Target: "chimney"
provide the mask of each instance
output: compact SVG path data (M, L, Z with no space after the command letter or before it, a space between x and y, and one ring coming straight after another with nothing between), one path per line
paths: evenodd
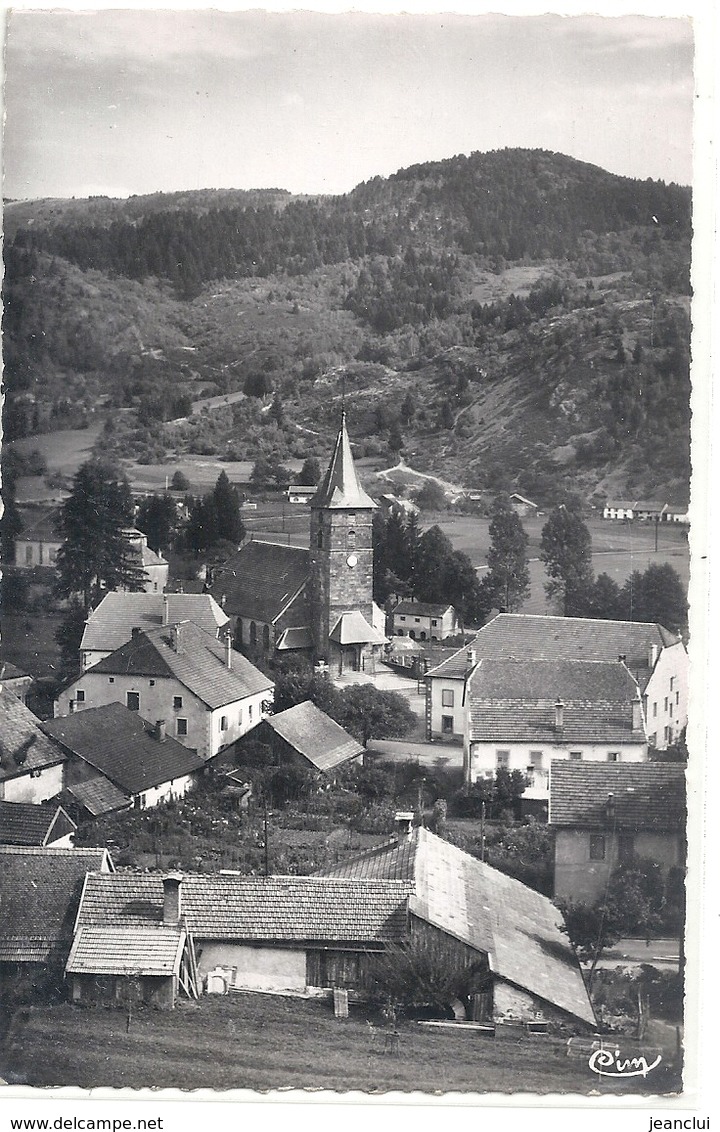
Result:
M468 666L473 667L476 662L476 651L473 647L469 647L467 651L466 657Z
M563 731L564 723L564 703L558 698L554 706L555 708L555 731L559 733Z
M618 657L618 662L621 663L625 664L627 659L626 654L619 654Z
M75 701L74 699L70 699L68 705L69 710L69 714L73 714L75 711Z
M632 732L643 732L643 716L642 703L638 690L638 694L632 703Z
M163 594L162 607L162 625L166 627L169 623L169 600L167 594Z
M224 592L221 596L220 601L220 605L223 609L225 607L227 599L227 596Z
M607 797L606 806L606 818L609 825L614 821L615 815L615 798L613 793L609 793Z
M131 634L132 638L137 638L141 632L141 628L137 626L133 626L135 627L132 627Z
M154 729L154 737L159 742L164 742L166 738L166 721L162 719L156 721Z
M171 873L163 879L163 924L167 926L177 926L180 922L182 912L181 907L181 886L183 878L181 873Z
M180 623L171 627L171 641L170 639L171 646L176 653L181 652L181 640L182 642L181 627Z
M397 811L394 816L395 822L395 828L398 841L405 839L411 839L413 831L413 822L414 814L410 811Z
M232 670L232 655L233 649L232 642L233 640L231 631L228 628L225 633L225 656L227 669Z
M657 661L658 657L658 648L656 644L650 644L648 652L648 667L653 670Z

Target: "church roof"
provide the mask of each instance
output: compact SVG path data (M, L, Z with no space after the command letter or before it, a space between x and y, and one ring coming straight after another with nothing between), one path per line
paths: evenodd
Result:
M241 616L270 624L283 614L303 590L307 580L310 566L309 551L305 548L257 540L248 543L222 566L216 569L212 589L213 595L223 609L235 616ZM305 620L302 615L303 610L298 610L301 624Z
M337 436L333 453L328 469L322 482L310 504L312 508L358 509L374 509L376 505L363 489L359 481L355 467L343 413L340 429Z

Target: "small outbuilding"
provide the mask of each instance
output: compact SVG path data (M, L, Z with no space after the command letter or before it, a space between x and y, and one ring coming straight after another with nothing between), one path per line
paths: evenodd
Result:
M70 847L77 828L75 823L61 806L54 802L38 804L7 801L0 801L0 844L5 845L49 847L49 846Z
M293 762L330 775L341 766L351 761L362 763L364 747L311 701L305 701L268 718L261 724L262 738L269 743L276 762Z

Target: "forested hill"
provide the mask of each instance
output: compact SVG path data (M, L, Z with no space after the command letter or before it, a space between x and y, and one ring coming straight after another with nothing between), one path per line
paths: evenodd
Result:
M124 201L14 202L6 207L4 346L11 435L46 424L14 410L13 394L32 394L49 402L49 427L58 427L104 394L117 406L138 412L137 428L116 441L118 454L157 458L174 451L301 456L324 448L341 376L353 401L361 448L477 487L509 486L543 499L571 480L585 492L686 494L689 471L689 328L691 197L687 187L620 177L568 157L543 151L510 149L418 165L366 182L342 197L295 198L281 190L156 194ZM202 396L245 390L250 399L234 412L171 424Z

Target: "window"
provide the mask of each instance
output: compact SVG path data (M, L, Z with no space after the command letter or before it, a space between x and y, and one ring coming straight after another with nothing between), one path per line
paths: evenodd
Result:
M238 714L238 725L242 727L242 708L240 708Z
M671 692L675 689L674 688L675 677L671 677L670 680L670 690Z
M158 590L158 583L156 582L154 582L154 592L157 592Z
M454 729L454 721L452 716L443 715L441 719L441 729L443 734L452 734Z
M590 835L589 850L589 860L601 861L605 859L605 837L601 835Z
M666 713L668 710L668 704L669 702L668 697L665 697L664 702L664 709Z
M611 763L616 763L620 761L620 752L608 752L607 761Z
M406 619L405 615L400 615L399 620L405 622L406 620Z
M252 722L253 716L253 706L249 704L248 709L248 720Z
M323 531L319 530L317 534L317 545L318 549L323 549Z
M126 694L126 705L129 710L134 711L139 711L140 703L140 696L139 692L129 691Z
M183 697L179 695L173 697L173 709L178 710L182 709L183 705Z
M220 716L219 724L219 728L221 732L227 731L228 727L228 720L227 716Z
M115 678L112 676L111 675L108 679L108 684L109 682L111 684L115 682Z
M76 689L76 700L78 703L85 702L85 691L82 689Z
M431 619L431 625L434 627L436 627L438 623L437 619L436 618L432 618L434 619Z
M444 689L442 692L442 707L454 707L454 690L450 690Z
M543 755L542 751L530 751L530 757L532 769L537 770L542 769L543 761Z
M409 637L414 640L416 636L415 631L414 629L410 629L409 632Z
M155 680L153 679L149 679L149 685L150 687L154 687L155 685Z
M653 717L656 718L657 716L657 702L653 702Z
M415 623L419 624L420 623L420 619L419 617L415 617Z
M673 716L673 703L671 702L669 706L669 713L671 719Z
M26 545L25 550L25 564L31 564L33 560L33 549L32 545Z
M583 755L583 751L569 751L569 757L571 761L582 761Z
M423 630L421 630L420 635L420 640L426 640L427 636L426 632Z
M354 548L356 543L356 536L355 531L351 529L347 533L347 548Z
M669 742L670 738L670 728L669 726L665 726L664 731L664 738L665 742Z
M181 737L186 737L188 734L188 723L187 718L178 717L176 721L176 734Z
M508 750L496 750L496 769L506 769L509 767L510 753Z
M679 705L679 691L676 691L675 696L675 704L678 705Z
M634 853L634 836L631 834L620 834L618 842L618 858L620 863L628 863L633 859Z

